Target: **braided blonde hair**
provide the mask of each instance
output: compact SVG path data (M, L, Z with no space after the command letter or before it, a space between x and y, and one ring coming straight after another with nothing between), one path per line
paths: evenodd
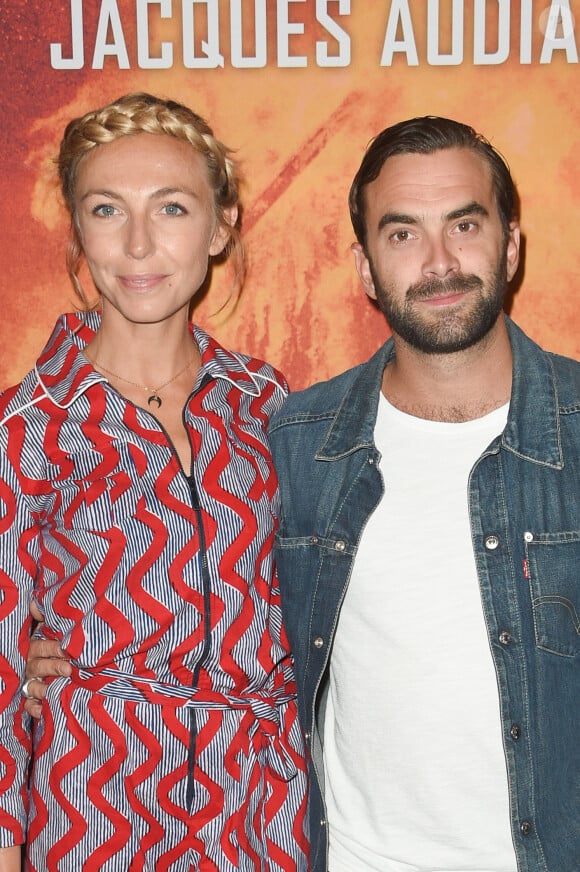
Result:
M142 133L171 136L189 142L194 150L205 158L209 183L214 195L214 206L217 223L228 230L229 240L222 257L231 255L234 265L236 290L241 289L245 275L245 258L238 225L232 226L226 219L226 210L238 204L240 178L230 150L216 138L206 121L183 104L144 93L132 93L121 97L109 104L72 120L66 127L59 151L57 162L62 194L71 217L71 230L67 251L67 270L75 290L86 309L90 307L78 275L83 253L77 222L75 198L78 169L83 158L97 147L114 141L120 137Z

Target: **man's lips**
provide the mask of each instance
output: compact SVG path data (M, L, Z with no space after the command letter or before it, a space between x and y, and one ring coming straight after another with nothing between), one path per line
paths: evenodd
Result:
M434 306L443 306L452 305L462 301L472 291L480 291L482 287L482 281L478 276L470 275L468 276L457 276L446 281L429 281L420 283L410 288L407 293L407 302L412 303L419 303Z
M417 302L435 306L451 305L462 300L469 292L468 290L464 291L451 293L439 294L417 300Z

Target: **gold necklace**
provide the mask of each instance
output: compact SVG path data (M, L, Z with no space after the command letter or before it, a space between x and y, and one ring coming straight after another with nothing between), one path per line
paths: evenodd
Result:
M147 400L148 407L154 404L159 409L162 404L162 400L158 393L171 384L180 376L186 372L193 364L196 356L194 355L187 365L165 383L156 388L151 388L141 384L136 383L121 376L112 371L100 363L96 360L92 361L93 365L104 372L123 382L143 390L150 395Z

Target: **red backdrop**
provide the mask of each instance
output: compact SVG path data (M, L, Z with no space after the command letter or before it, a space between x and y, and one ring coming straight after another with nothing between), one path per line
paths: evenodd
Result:
M387 335L386 324L361 291L348 248L353 240L346 203L349 185L369 138L383 127L409 116L440 113L475 125L506 155L520 190L526 247L524 280L514 296L511 314L544 347L577 357L579 352L578 255L576 219L580 186L580 116L577 97L580 0L375 0L143 0L15 0L1 7L2 157L0 387L16 382L33 363L59 313L75 305L63 264L67 221L57 196L52 162L66 121L127 91L144 89L181 100L208 118L219 137L236 149L245 173L243 228L250 255L249 279L237 307L215 315L229 293L228 268L217 270L211 289L195 311L195 319L231 347L257 354L282 367L296 388L337 372L368 357Z

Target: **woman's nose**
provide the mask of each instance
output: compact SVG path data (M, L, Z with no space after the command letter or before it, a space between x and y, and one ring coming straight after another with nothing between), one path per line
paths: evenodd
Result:
M135 259L142 259L148 256L153 249L153 237L147 216L132 216L129 220L126 226L126 253L131 257Z

